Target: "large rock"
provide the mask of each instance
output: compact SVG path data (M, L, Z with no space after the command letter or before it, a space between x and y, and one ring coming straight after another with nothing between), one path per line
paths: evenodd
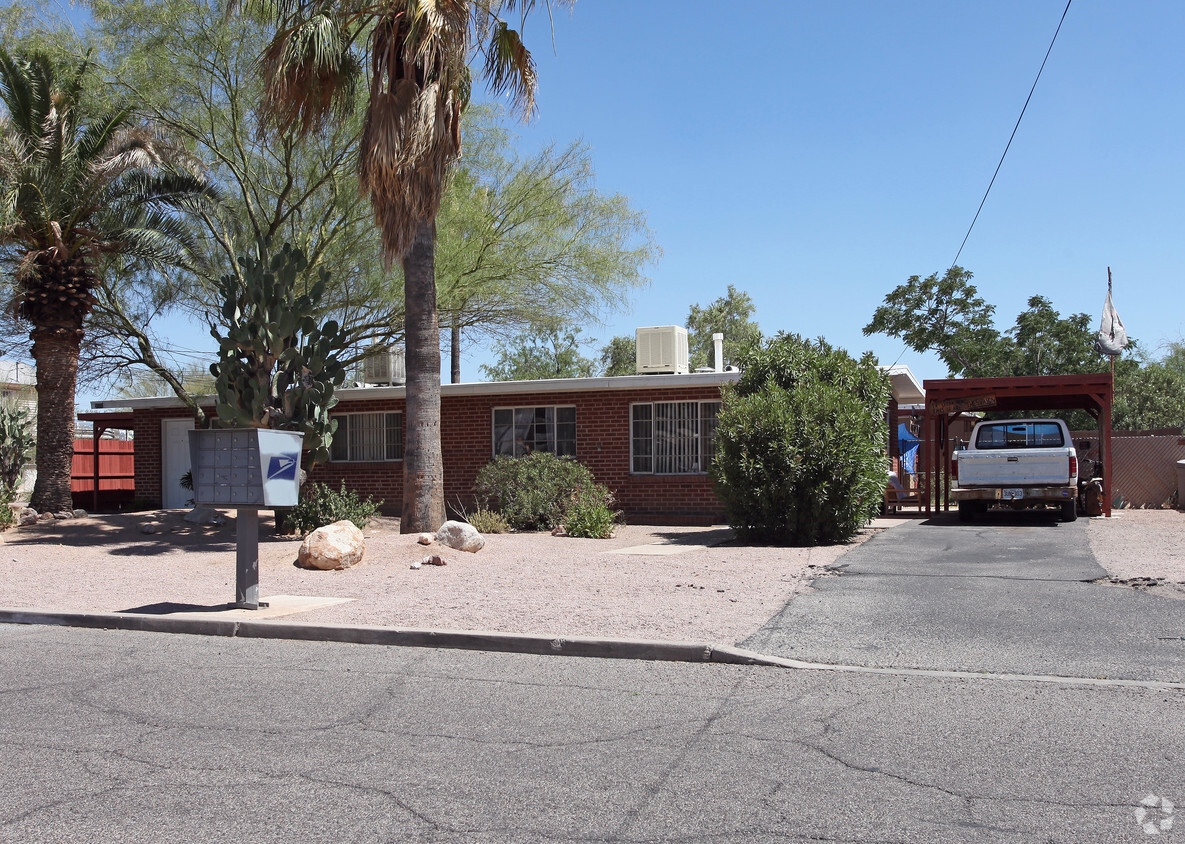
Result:
M437 542L458 550L476 552L484 547L484 539L476 529L468 523L450 520L445 522L438 530L435 537Z
M297 564L304 568L326 570L344 569L360 562L364 556L365 546L363 534L353 523L347 520L342 520L315 530L304 539L299 550Z
M37 511L26 506L17 513L17 518L19 525L24 526L37 524L38 520L38 515Z

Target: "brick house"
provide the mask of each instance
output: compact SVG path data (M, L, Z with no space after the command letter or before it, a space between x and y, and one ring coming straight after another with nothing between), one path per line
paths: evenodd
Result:
M616 494L619 505L631 518L710 522L724 516L706 472L708 455L712 452L722 386L740 378L736 371L511 382L446 384L441 387L442 442L446 504L471 506L473 483L479 469L497 454L519 456L534 449L577 458ZM384 511L397 513L402 498L404 386L371 387L338 390L340 401L332 413L340 421L330 463L314 466L310 478L337 486L342 481L360 493L385 500ZM190 495L178 483L189 467L187 431L193 427L193 418L176 398L142 398L97 401L93 407L130 409L136 450L135 480L137 497L156 506L183 507ZM888 369L896 402L914 402L921 387L906 367Z

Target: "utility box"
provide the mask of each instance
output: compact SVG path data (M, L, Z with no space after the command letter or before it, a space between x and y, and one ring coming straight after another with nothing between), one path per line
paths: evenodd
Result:
M685 374L689 372L688 331L681 326L670 325L668 326L640 327L636 329L636 373L641 374Z
M189 441L195 504L227 508L259 508L292 507L298 503L300 480L300 465L303 434L298 432L253 428L196 429L189 432Z

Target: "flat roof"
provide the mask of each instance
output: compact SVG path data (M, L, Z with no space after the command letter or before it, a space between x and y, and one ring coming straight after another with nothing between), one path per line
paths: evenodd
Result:
M738 381L742 372L735 371L677 374L650 374L608 377L555 379L520 381L474 382L441 385L441 396L476 395L507 395L544 392L580 392L614 390L642 390L658 388L718 386ZM900 404L924 401L923 389L907 366L897 364L879 367L890 379L894 396ZM154 397L106 399L91 401L92 409L138 409L177 407L184 405L175 395ZM334 391L341 401L365 399L404 398L406 394L405 385L340 388ZM197 396L197 402L205 407L215 404L215 396Z

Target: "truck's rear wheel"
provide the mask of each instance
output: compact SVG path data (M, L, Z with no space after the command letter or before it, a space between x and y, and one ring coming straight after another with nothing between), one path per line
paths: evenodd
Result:
M961 522L971 522L979 509L975 506L976 502L970 501L960 501L958 504L958 517Z
M1065 522L1071 522L1077 519L1076 504L1076 500L1062 501L1061 508L1061 519Z

